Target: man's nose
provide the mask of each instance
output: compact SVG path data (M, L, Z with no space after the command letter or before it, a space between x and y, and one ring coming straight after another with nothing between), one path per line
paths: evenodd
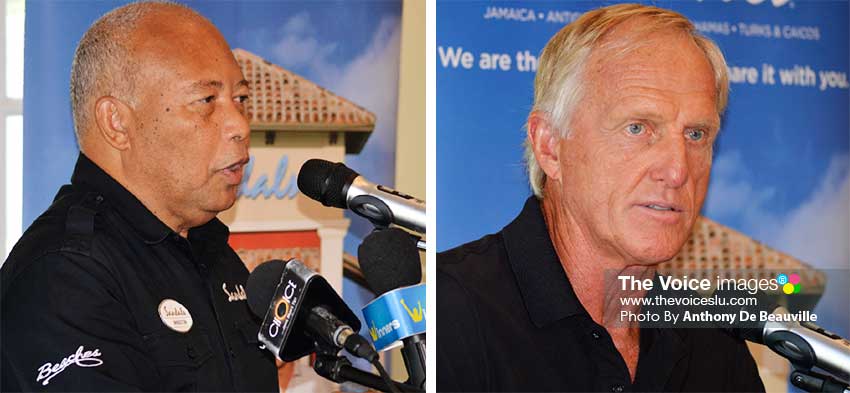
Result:
M241 111L235 102L231 102L231 104L226 106L223 122L223 127L224 137L229 141L234 141L244 143L248 143L250 132L250 128L248 119L246 114Z
M675 136L667 136L658 144L655 154L657 158L653 164L650 174L652 181L663 182L665 186L671 188L678 188L683 186L688 179L689 174L687 144L683 134L679 133Z

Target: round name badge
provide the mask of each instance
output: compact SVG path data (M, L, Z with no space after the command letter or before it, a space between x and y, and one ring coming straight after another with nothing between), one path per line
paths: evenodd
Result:
M186 307L172 299L163 299L158 307L158 312L163 323L172 330L182 333L186 333L191 329L193 322L191 315Z

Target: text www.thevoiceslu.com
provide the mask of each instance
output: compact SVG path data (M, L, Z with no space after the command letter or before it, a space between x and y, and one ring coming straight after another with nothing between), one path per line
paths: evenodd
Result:
M753 306L757 305L757 299L752 297L730 297L726 298L710 297L706 298L698 296L678 297L668 297L659 295L648 297L621 297L620 302L622 306Z

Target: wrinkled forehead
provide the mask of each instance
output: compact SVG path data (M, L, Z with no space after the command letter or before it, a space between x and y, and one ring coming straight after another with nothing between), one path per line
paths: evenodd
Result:
M129 43L131 55L135 57L139 65L140 76L155 79L221 79L226 76L217 74L241 71L227 43L217 28L207 21L194 15L188 16L179 12L156 13L147 17L142 22Z
M646 16L636 16L622 22L615 26L600 37L593 47L590 53L590 60L603 61L610 63L622 60L630 55L647 55L651 56L659 50L672 48L679 44L687 43L692 49L697 49L703 59L708 62L707 56L697 45L692 35L684 29L684 25L674 21L666 22L652 21Z
M644 76L653 78L659 84L658 88L667 88L673 91L685 91L702 90L714 96L717 87L714 70L706 54L697 44L690 34L678 28L646 29L640 22L640 18L635 18L620 25L604 36L591 52L584 73L585 78L590 82L598 82L616 85L620 81Z

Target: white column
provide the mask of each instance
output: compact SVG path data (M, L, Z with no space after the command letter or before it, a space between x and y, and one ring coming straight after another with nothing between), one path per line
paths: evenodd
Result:
M350 223L348 219L321 222L316 230L320 240L320 252L321 264L318 271L342 297L343 257L343 241ZM287 393L306 393L339 391L339 385L319 376L309 367L306 356L297 362L296 367L303 373L299 377L297 370L287 389Z
M345 219L328 224L324 224L317 229L317 233L320 239L320 249L321 263L320 272L322 275L338 293L342 294L343 262L343 248L344 238L350 223L349 219Z

